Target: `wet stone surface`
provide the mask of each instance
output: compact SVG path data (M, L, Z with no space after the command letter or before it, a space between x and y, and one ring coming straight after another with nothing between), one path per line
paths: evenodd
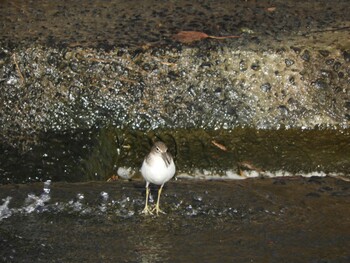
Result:
M94 180L106 181L113 176L128 178L140 176L139 170L144 157L149 151L153 141L162 140L168 145L170 151L174 157L177 168L177 176L210 177L220 176L240 179L250 176L272 177L290 175L309 176L313 173L320 176L331 175L349 176L350 166L350 130L257 130L253 129L213 130L191 129L190 133L187 129L167 130L159 129L149 132L123 130L111 127L106 129L85 132L45 135L35 144L28 144L22 149L4 144L0 145L0 184L17 183L27 183L47 180L75 182Z
M0 11L1 22L0 27L1 34L0 38L15 43L33 41L46 45L62 45L98 47L112 47L116 45L136 46L149 43L167 43L170 36L182 30L192 30L205 32L210 35L236 35L240 33L254 34L254 39L247 41L267 45L273 40L280 41L286 37L291 38L296 34L311 35L316 38L325 31L334 29L336 35L347 29L349 16L347 9L348 5L347 1L339 0L330 2L325 0L317 1L285 1L281 0L273 1L240 1L234 2L227 0L190 2L183 0L173 2L146 0L141 3L134 1L91 1L79 3L68 1L55 2L44 0L30 2L18 1L2 1L2 7Z
M67 184L63 183L0 186L0 236L0 258L7 262L94 262L98 261L139 262L214 262L218 260L225 262L259 262L263 261L276 262L348 262L350 258L348 248L350 244L349 206L350 188L349 182L331 178L295 178L253 179L241 181L195 181L181 180L169 182L164 190L160 205L167 214L158 216L147 216L140 214L144 204L144 182L140 181L104 183ZM151 191L156 197L156 188Z

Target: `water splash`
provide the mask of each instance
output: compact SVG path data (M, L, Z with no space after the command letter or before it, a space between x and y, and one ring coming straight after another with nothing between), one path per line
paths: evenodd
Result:
M19 213L30 214L34 212L39 212L39 213L43 212L48 211L49 207L46 205L49 201L51 199L50 192L51 180L48 180L44 182L43 192L38 196L32 193L28 194L27 197L24 202L24 206L20 208L9 208L9 204L12 198L12 197L9 196L4 199L3 200L4 203L0 206L0 221L13 215L14 214Z
M103 192L100 193L100 196L102 200L101 199L101 204L99 206L100 211L103 213L107 211L107 207L108 203L109 195L108 193L103 191Z
M46 194L49 195L50 194L50 190L51 180L48 180L44 182L44 188L43 189L44 193L42 194Z
M18 214L23 215L47 213L54 214L68 214L78 216L94 216L101 217L108 216L108 218L118 218L127 219L139 214L144 204L144 198L133 198L129 195L125 194L116 199L111 198L110 194L104 191L97 192L95 196L85 195L85 193L79 192L73 193L73 198L71 197L64 200L53 202L51 200L51 181L46 181L43 186L42 193L38 195L32 193L28 193L23 205L19 207L11 208L10 203L15 197L8 196L2 200L2 205L0 202L0 222L5 219ZM234 207L214 208L206 196L207 192L202 193L193 193L192 198L190 202L186 202L176 195L173 196L174 201L171 207L171 211L180 211L183 215L191 217L196 216L216 216L214 217L229 216L235 218L244 218L246 209ZM284 215L279 210L264 209L257 212L272 215ZM153 198L150 198L150 204L154 203Z
M83 201L85 197L84 194L80 193L78 193L75 200L70 200L68 203L68 207L72 209L75 212L81 212L83 209L83 205L82 201Z
M43 193L39 196L37 196L33 194L28 194L28 195L25 201L25 207L24 205L23 210L27 215L36 211L39 212L43 212L48 210L48 207L44 205L51 199L50 192L50 190L51 180L47 180L44 184Z
M131 198L129 197L124 197L123 199L117 202L118 208L116 211L116 215L117 215L123 218L128 218L132 217L135 213L135 207L133 206L135 202L135 200L131 200Z
M100 194L103 200L103 201L107 202L107 201L109 197L108 193L107 193L103 191L104 192L100 192L102 193Z
M1 205L0 206L0 221L5 218L7 218L11 216L12 215L12 211L11 210L8 206L10 202L10 201L12 198L8 196L9 197L7 197L1 201L5 202Z

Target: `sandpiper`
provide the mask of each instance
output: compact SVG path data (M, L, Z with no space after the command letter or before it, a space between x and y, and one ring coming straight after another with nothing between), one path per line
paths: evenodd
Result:
M155 209L157 216L159 212L164 213L159 207L160 196L163 188L164 184L168 181L174 176L175 172L175 165L171 154L167 150L167 146L163 142L159 141L155 142L149 154L145 158L142 165L141 170L142 175L146 181L146 197L145 206L142 213L149 214L153 214ZM149 192L150 192L149 185L150 183L160 185L158 192L158 196L156 206L152 211L148 206Z

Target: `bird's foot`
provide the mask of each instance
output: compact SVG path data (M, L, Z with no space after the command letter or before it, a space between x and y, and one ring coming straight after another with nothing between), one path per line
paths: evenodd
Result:
M148 206L146 206L141 213L147 215L153 215L154 208L152 211Z
M159 213L166 214L166 212L165 212L158 207L160 206L157 206L153 208L151 212L153 213L155 210L158 217Z

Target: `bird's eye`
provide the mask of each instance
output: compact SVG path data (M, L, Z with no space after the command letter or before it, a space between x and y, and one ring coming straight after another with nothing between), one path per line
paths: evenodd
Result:
M160 149L158 147L156 148L157 152L160 152Z

